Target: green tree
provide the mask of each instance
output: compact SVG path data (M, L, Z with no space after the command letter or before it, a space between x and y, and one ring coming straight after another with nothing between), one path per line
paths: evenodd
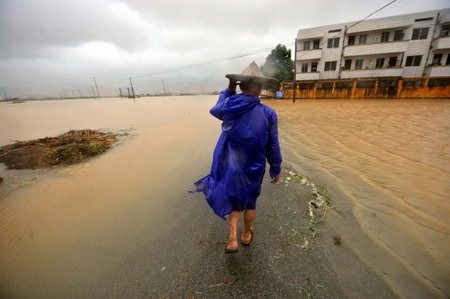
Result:
M280 81L290 81L294 79L294 63L291 57L291 50L284 45L278 44L271 52L267 57L264 64L261 66L261 70L264 75L270 77L276 78ZM265 88L274 91L279 90L280 84L277 82L273 82L266 84Z

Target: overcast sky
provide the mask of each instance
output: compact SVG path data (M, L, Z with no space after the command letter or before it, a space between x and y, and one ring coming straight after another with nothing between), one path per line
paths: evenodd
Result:
M9 96L39 95L90 94L94 76L103 93L108 93L120 87L130 86L127 80L131 76L138 93L163 92L162 79L168 91L192 88L185 91L213 91L226 85L225 73L240 73L253 59L260 66L270 51L197 67L183 68L191 65L274 47L278 44L294 44L297 29L360 20L392 0L257 0L253 1L237 0L161 0L0 0L0 89L0 97ZM372 18L447 8L450 8L449 0L399 0Z

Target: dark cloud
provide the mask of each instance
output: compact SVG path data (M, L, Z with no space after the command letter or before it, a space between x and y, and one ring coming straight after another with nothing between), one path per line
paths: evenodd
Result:
M0 49L0 57L5 58L16 57L41 56L46 47L75 47L83 43L95 41L109 42L121 48L133 50L151 45L151 39L145 31L146 28L138 27L139 20L130 20L125 17L130 17L125 5L118 3L103 0L89 1L60 1L44 0L36 1L14 0L5 4L0 14L0 37L2 45Z
M93 76L106 83L129 77L154 74L167 70L177 70L176 75L192 78L196 80L223 80L223 73L240 71L253 60L261 65L268 53L264 53L182 71L176 69L181 67L269 47L275 47L278 43L293 44L297 30L301 28L358 20L387 3L387 0L362 1L358 0L333 1L329 0L257 0L253 1L231 0L226 1L206 0L183 1L179 0L76 0L0 0L0 81L2 86L27 89L32 93L44 90L41 86L56 86L79 87L90 83ZM448 7L448 1L442 0L398 0L396 4L373 17L407 13ZM175 75L167 72L162 75L167 78ZM149 76L148 80L160 80Z

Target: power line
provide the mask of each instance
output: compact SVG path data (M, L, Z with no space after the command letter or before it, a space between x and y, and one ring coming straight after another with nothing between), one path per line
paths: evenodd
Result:
M226 57L214 59L183 66L176 68L168 69L152 73L136 76L130 77L133 79L137 79L144 78L167 73L199 67L217 63L227 61L244 57L253 55L270 51L274 48L272 47L269 47L261 49L242 53ZM99 85L102 86L117 83L125 81L128 81L128 79L122 79L117 81L109 82ZM296 43L287 44L288 47L293 45Z
M348 26L347 30L355 26L364 21L373 15L379 12L385 8L391 5L397 1L399 0L394 0L389 3L378 9L367 16L361 20L355 23L349 27Z

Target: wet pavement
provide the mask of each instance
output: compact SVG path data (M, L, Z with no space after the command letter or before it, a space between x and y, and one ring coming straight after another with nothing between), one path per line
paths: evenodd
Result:
M307 187L300 184L284 181L276 185L270 184L267 177L263 185L263 192L258 202L254 239L250 247L240 246L238 254L224 254L228 226L226 222L212 213L201 194L186 194L182 199L184 206L178 211L175 219L166 219L170 229L157 240L150 240L144 246L101 282L81 296L125 298L254 298L355 298L369 296L388 298L394 296L385 284L358 261L354 260L344 261L349 267L337 273L324 255L324 245L333 251L348 251L344 246L338 247L333 243L332 233L326 232L326 223L317 225L317 236L308 250L302 249L303 241L294 231L308 224L306 213L311 195ZM348 288L340 282L340 275L349 275L353 285ZM347 253L342 255L346 260L352 254ZM347 273L353 267L356 273Z

